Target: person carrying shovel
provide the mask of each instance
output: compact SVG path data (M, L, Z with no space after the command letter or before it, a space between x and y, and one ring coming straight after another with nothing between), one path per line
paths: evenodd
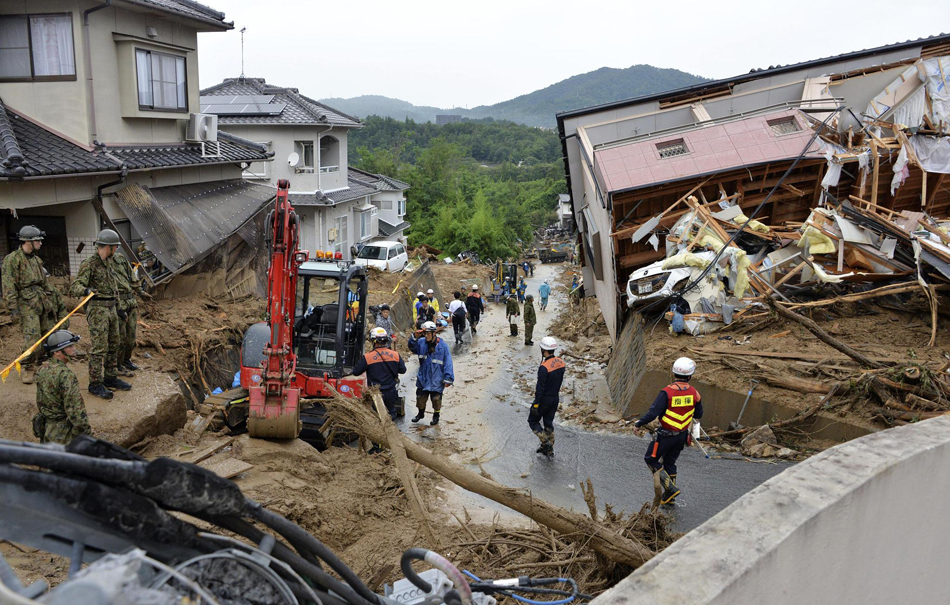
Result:
M692 423L692 431L698 433L703 411L700 393L688 383L696 368L695 361L681 356L672 366L673 382L660 391L648 412L635 422L635 427L640 428L658 418L660 425L648 447L644 459L653 474L655 494L654 507L660 504L672 504L681 491L676 483L677 473L676 461L681 452L689 444Z

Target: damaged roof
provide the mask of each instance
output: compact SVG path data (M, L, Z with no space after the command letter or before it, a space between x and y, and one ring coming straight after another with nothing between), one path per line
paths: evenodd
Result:
M201 101L202 111L209 106L221 104L226 97L243 96L266 96L270 98L260 103L262 110L272 106L273 111L271 115L237 115L219 114L218 122L223 125L234 124L319 125L358 128L362 127L359 119L329 107L313 99L300 94L298 89L270 85L262 78L226 78L223 83L201 90Z
M116 201L143 239L145 245L172 274L185 269L202 259L220 243L242 228L276 196L276 190L273 186L241 180L227 180L157 188L151 188L133 183L116 192Z
M600 172L608 191L612 193L749 166L793 159L801 153L812 138L813 132L796 110L784 110L695 128L672 135L653 137L595 150L595 165ZM804 157L821 157L817 143L811 142Z
M950 33L941 33L936 35L870 48L791 64L770 66L766 68L752 69L748 73L718 80L706 81L690 86L578 109L556 113L560 133L563 138L563 119L585 115L685 94L720 88L725 85L732 85L801 69L839 62L843 60L854 59L905 49L950 42Z

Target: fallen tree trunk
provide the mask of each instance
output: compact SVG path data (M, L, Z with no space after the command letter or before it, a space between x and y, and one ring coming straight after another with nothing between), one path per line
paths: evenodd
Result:
M791 311L786 308L769 297L767 301L770 307L784 318L798 323L806 328L822 341L856 361L863 366L876 369L884 367L880 363L876 362L844 343L829 334L812 320Z
M463 488L498 502L562 534L582 534L588 536L592 548L612 561L634 568L641 566L655 554L651 549L634 539L623 536L588 517L551 504L536 498L529 492L505 486L450 461L444 456L436 454L402 435L385 431L382 423L362 400L337 396L325 401L329 419L338 427L357 433L374 442L387 445L391 448L402 446L408 458L423 465Z
M826 394L833 385L823 383L815 381L787 376L769 375L765 377L766 381L770 386L774 386L788 390L804 393ZM838 387L837 394L844 394L849 389L849 383L833 383Z

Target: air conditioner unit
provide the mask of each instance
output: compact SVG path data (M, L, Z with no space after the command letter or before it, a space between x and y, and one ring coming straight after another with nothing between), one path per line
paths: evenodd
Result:
M190 116L187 129L186 140L189 142L213 142L217 141L217 120L218 116L210 114L191 113Z

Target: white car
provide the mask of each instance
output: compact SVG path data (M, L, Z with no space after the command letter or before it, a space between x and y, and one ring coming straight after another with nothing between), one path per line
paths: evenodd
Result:
M400 271L408 264L408 255L404 245L395 241L376 241L364 245L354 260L357 264L392 272Z
M637 269L630 275L627 285L628 306L633 307L650 300L669 297L682 290L688 284L690 279L698 276L703 272L702 268L686 266L668 269L662 269L667 259L663 259L643 268ZM711 252L702 252L695 255L711 261L715 254Z

